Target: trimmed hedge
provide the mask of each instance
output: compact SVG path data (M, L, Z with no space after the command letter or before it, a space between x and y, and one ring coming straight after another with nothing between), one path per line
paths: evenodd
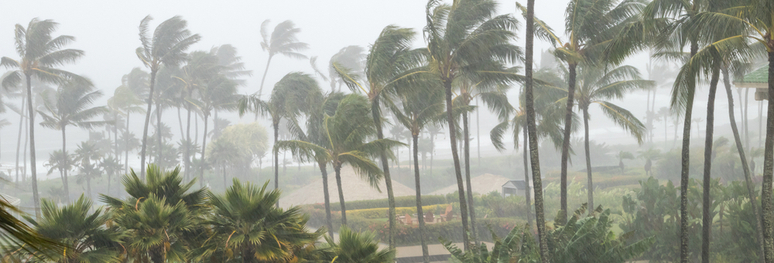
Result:
M370 209L347 210L347 215L353 217L360 217L368 219L384 219L388 218L389 208L372 208ZM411 207L396 207L396 215L412 214L412 215L416 213L416 206ZM438 214L439 209L446 209L447 204L440 204L436 205L432 205L422 206L424 212L432 211L436 214Z
M352 201L346 202L346 207L347 211L352 210L378 208L387 208L389 207L387 199L377 199L375 200L368 200ZM428 196L422 196L422 202L423 206L430 205L445 204L449 203L445 196L435 195L430 195ZM395 198L395 207L409 207L416 206L416 201L415 196L404 196ZM340 211L340 205L337 201L336 203L331 203L331 211ZM315 208L320 209L324 209L324 205L321 203L311 205Z

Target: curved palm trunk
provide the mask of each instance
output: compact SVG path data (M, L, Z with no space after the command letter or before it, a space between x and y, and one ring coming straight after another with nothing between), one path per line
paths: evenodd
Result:
M333 229L331 216L330 203L329 189L328 184L328 179L327 166L326 162L318 162L318 166L321 172L323 184L324 199L324 203L326 218L326 225L327 223L329 237L333 240Z
M33 107L32 100L33 95L31 89L31 76L26 74L27 92L27 103L29 115L29 127L30 149L30 163L32 186L34 206L36 220L40 220L40 202L38 190L36 170L35 134L34 131L35 122L34 120L35 116Z
M588 109L584 107L583 111L584 125L584 145L587 176L587 195L589 214L592 214L595 208L594 203L593 194L594 190L592 174L592 170L590 153L589 138L589 126L588 122L589 118Z
M714 125L714 106L717 87L719 80L720 68L717 57L713 66L707 107L705 135L704 165L703 184L703 203L702 208L703 212L702 219L702 263L709 263L712 218L711 213L711 198L710 194L711 182L711 171Z
M463 181L457 147L457 143L455 122L453 114L452 95L452 79L444 79L443 84L445 89L445 93L447 120L447 124L449 128L449 136L450 144L457 183L460 206L460 216L462 223L462 228L463 246L466 251L469 247L468 230L468 220L467 213L468 209L463 185Z
M66 147L66 127L62 127L61 129L62 135L62 150L65 158L64 161L64 165L65 169L62 169L63 173L62 179L63 181L63 186L65 193L65 203L69 205L69 200L70 196L69 191L69 187L67 173L68 161Z
M24 115L26 111L25 104L26 106L26 100L22 99L21 111L20 116L19 125L19 129L17 139L16 155L15 170L16 182L18 186L19 178L19 161L21 142L22 132L24 124Z
M417 217L419 225L419 234L422 251L423 259L424 263L429 263L429 253L427 245L425 239L424 229L425 225L424 216L421 199L421 190L420 175L418 158L418 134L412 134L413 144L414 165L415 183L416 197L417 213Z
M526 77L525 90L528 135L534 191L536 222L541 259L541 263L548 263L550 262L545 225L542 180L540 172L539 155L537 140L536 122L534 105L533 82L533 73L534 25L534 10L535 0L527 0L526 31L525 47L526 51L525 58L525 73Z
M278 189L278 178L279 172L278 170L279 166L278 159L278 150L274 148L273 152L274 156L274 183L275 189ZM279 119L278 119L274 121L273 120L274 138L274 145L277 145L278 139ZM276 204L277 207L279 207L279 199Z
M157 123L156 127L157 143L157 156L156 162L160 167L162 164L163 160L163 158L162 132L161 120L162 112L161 103L158 103L156 107L157 109Z
M202 138L202 146L200 160L200 169L199 173L200 187L203 187L203 182L204 166L206 143L207 138L206 133L207 135L208 121L208 114L203 114L204 128L204 135ZM226 185L226 183L224 183L224 188ZM225 175L224 173L224 177L225 179Z
M687 99L685 112L684 115L684 120L682 144L681 155L681 169L680 216L681 214L680 223L680 263L689 263L689 257L688 220L688 194L690 155L690 145L691 121L695 90L695 81L691 81L689 84L689 94ZM698 45L696 41L692 39L691 44L691 58L698 52Z
M270 55L267 61L266 67L262 78L260 88L259 86L258 96L259 100L261 98L262 92L264 85L265 80L267 75L270 64L273 57L273 55ZM257 119L257 114L256 117Z
M388 198L388 211L389 233L389 249L395 249L395 242L394 237L396 233L396 222L395 201L391 176L389 168L389 161L384 150L380 152L380 161L382 166ZM380 111L380 94L374 97L372 103L372 107L371 111L377 133L377 139L384 139Z
M462 114L463 126L463 134L464 138L463 142L464 148L464 160L466 180L467 192L467 196L468 206L470 216L471 232L472 238L476 245L478 244L476 229L475 206L473 195L471 180L470 169L470 147L468 116L468 112Z
M337 185L339 198L341 209L341 223L342 225L346 226L346 212L345 201L342 187L341 174L341 164L333 164L334 168L336 181Z
M528 151L529 143L528 138L529 138L527 125L525 123L523 131L523 154L524 176L526 188L525 191L525 195L527 214L527 220L530 227L530 231L533 224L532 211L532 207L530 190L529 183L529 174Z
M577 64L571 63L569 66L569 80L567 102L565 113L565 120L564 133L561 158L560 191L560 205L559 222L563 224L567 222L567 178L570 140L572 129L572 116L574 100L574 96L576 85L576 70Z
M772 198L772 186L774 178L774 100L774 52L769 52L768 89L768 102L766 134L764 153L763 180L761 197L764 235L765 257L766 262L774 262L774 204Z
M734 102L732 90L731 89L730 76L727 66L722 69L724 84L728 100L729 119L737 149L741 161L748 193L756 223L755 227L756 237L759 243L760 254L764 255L762 228L760 213L758 209L758 205L756 202L755 186L752 181L750 168L746 158L745 150L742 144L735 118L733 106ZM760 261L764 261L762 257Z
M146 167L146 155L147 141L148 129L150 118L152 105L152 101L155 83L155 78L157 71L155 70L151 70L151 75L149 88L149 92L148 103L144 125L143 132L142 144L141 149L141 162L140 166L141 172L141 177L144 181L145 178Z

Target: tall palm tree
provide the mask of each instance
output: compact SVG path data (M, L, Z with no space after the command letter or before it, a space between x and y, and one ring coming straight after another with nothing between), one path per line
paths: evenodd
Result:
M209 194L209 201L213 208L213 212L206 223L212 226L213 234L221 237L212 242L213 247L219 247L225 244L225 249L234 251L229 259L235 259L241 257L241 262L247 263L262 262L270 260L280 261L292 258L294 249L314 242L318 240L323 232L307 232L305 224L308 219L301 212L299 207L292 207L287 210L273 207L280 197L280 189L267 190L268 182L261 187L249 183L243 184L235 178L233 184L223 195Z
M87 197L93 198L92 192L91 181L94 178L101 177L102 172L99 166L99 161L104 155L96 143L89 141L84 141L79 144L73 156L73 161L75 162L80 174L78 180L79 185L84 180L87 184Z
M102 96L102 92L98 90L94 90L94 87L88 83L70 82L59 86L55 92L43 92L43 98L44 110L38 111L43 120L40 124L44 127L62 131L62 152L67 153L66 142L66 130L67 126L73 126L81 128L90 129L97 126L105 125L106 121L91 120L97 115L109 112L105 106L90 107L94 102ZM63 169L63 184L66 197L64 202L69 203L70 198L67 174L68 169Z
M67 247L64 253L58 251L50 253L52 261L60 263L77 262L93 263L100 262L119 262L120 244L123 234L115 229L106 227L111 218L98 207L92 214L92 201L83 195L73 203L59 208L53 201L44 199L42 203L43 218L39 221L28 219L38 233L42 236L63 244Z
M2 87L7 88L14 87L22 83L26 84L27 113L29 112L30 163L32 178L33 203L35 208L36 219L40 219L40 203L37 183L34 126L35 126L32 90L32 78L42 82L61 84L70 81L78 81L87 82L89 81L71 72L55 68L66 63L73 62L84 55L84 51L73 49L61 49L66 45L74 41L75 37L64 35L53 38L52 34L59 24L51 20L40 20L36 18L31 20L26 29L18 23L15 27L15 44L17 53L21 57L18 61L7 57L0 58L0 65L14 69L2 81Z
M284 76L275 86L272 92L270 100L266 101L261 100L257 95L246 96L240 99L238 107L241 116L248 110L264 115L270 116L274 133L274 145L276 145L279 137L279 133L280 123L282 119L292 119L302 113L308 113L313 101L319 96L320 90L316 81L310 75L298 72L292 72ZM274 155L274 170L275 178L274 182L275 190L279 188L278 178L279 176L279 169L278 153L275 148Z
M323 254L322 259L326 262L353 263L370 263L393 262L395 255L395 250L391 249L379 249L378 243L375 240L375 235L370 232L365 232L353 231L346 227L342 227L340 233L340 240L336 244L333 239L325 237L327 242L323 244L322 248L325 252Z
M137 48L136 53L138 57L142 62L145 67L149 68L150 72L150 80L148 98L148 103L143 131L141 151L140 155L141 159L141 177L145 178L145 165L148 131L152 104L153 100L156 75L162 66L169 67L174 67L182 63L187 57L185 51L192 45L200 40L199 34L192 34L187 28L187 22L178 16L173 17L159 24L151 36L148 36L149 21L153 20L151 16L146 16L141 22L139 27L141 47Z
M126 122L122 133L128 133L130 116L133 113L143 113L142 102L135 94L132 90L125 85L121 85L115 89L112 97L107 101L108 107L114 115L113 119L118 120L120 115L124 116ZM114 131L116 139L116 158L120 161L120 156L119 144L128 145L127 140L120 140L119 137L124 137L118 135L119 130L118 128L118 122L114 126L116 130ZM125 152L124 167L124 173L128 173L128 148L124 148ZM129 139L128 137L122 139Z
M621 99L626 93L637 90L642 90L650 88L654 85L654 81L641 79L639 71L631 66L623 66L610 69L599 68L582 64L579 68L576 91L578 107L583 114L584 130L584 142L586 165L587 179L588 207L594 208L592 170L589 143L589 107L593 104L599 105L603 113L615 123L636 138L639 144L643 143L643 137L647 131L644 125L630 112L624 108L610 102L611 99ZM590 213L594 209L589 209Z
M364 69L365 60L364 50L361 46L352 45L343 48L331 57L328 63L328 74L323 74L318 68L316 64L317 56L310 57L310 64L315 73L325 81L328 81L331 87L331 92L341 92L341 86L345 84L345 82L341 77L336 69L338 67L345 68L352 72L362 72Z
M55 171L53 170L58 170L63 181L67 180L64 178L65 174L64 170L70 170L73 164L71 155L66 153L61 150L56 150L49 154L49 158L48 163L44 165L50 167L47 173L48 176ZM65 192L65 196L68 195L68 192ZM69 204L69 200L65 202ZM66 196L67 199L70 196ZM67 189L64 185L62 186Z
M371 141L366 140L376 132L371 116L362 113L369 113L370 107L365 97L355 94L350 94L339 103L334 116L326 116L322 123L324 136L328 139L322 144L297 140L282 141L276 142L274 150L285 149L291 150L294 156L301 156L309 159L324 160L332 165L335 172L342 217L342 225L346 225L346 209L341 178L341 169L344 164L349 165L374 187L378 188L378 182L382 180L383 174L379 167L369 158L378 156L383 150L392 158L391 148L403 144L389 139L378 139Z
M444 113L443 91L440 89L422 90L420 87L412 92L404 92L399 95L400 101L400 105L390 105L391 111L400 123L409 130L412 138L414 165L415 188L416 192L417 217L419 225L419 234L423 257L424 262L429 262L429 254L427 245L425 239L424 229L425 225L421 199L421 189L419 163L419 136L423 131L426 126L438 121L439 117Z
M306 59L307 57L299 52L308 49L308 44L298 41L296 34L302 31L294 26L296 25L290 20L287 20L281 23L277 24L269 36L268 27L270 20L265 20L261 25L261 36L263 40L261 43L262 50L267 51L269 55L259 90L257 94L257 98L261 98L263 88L267 73L273 56L280 54L291 58L302 59Z
M413 30L390 25L384 28L374 43L369 49L365 64L363 84L357 81L357 74L335 61L332 66L341 80L354 92L364 92L371 103L371 116L374 121L377 139L384 139L383 126L380 101L387 100L400 89L406 87L413 81L422 81L421 77L427 69L422 68L426 53L425 49L412 49L411 44L415 34ZM379 157L385 181L388 198L389 244L391 248L395 247L394 237L396 229L395 202L387 153L381 153Z
M495 16L496 2L492 0L465 0L455 1L450 5L437 0L429 0L426 9L427 24L424 29L425 40L428 44L429 59L429 66L434 76L442 85L446 94L447 119L449 128L449 137L458 187L463 232L463 242L468 249L468 208L466 200L460 163L457 149L456 126L452 109L452 89L453 83L463 76L469 79L476 79L483 86L506 83L516 79L515 74L508 72L503 64L516 62L519 55L519 49L510 43L516 36L514 31L518 22L509 15Z

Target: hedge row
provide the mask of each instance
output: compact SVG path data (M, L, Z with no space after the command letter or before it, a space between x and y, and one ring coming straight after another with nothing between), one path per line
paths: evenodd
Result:
M387 199L377 199L375 200L370 200L350 201L346 202L346 207L348 211L351 210L378 208L385 208L389 207ZM446 196L434 195L430 195L428 196L422 196L422 202L423 206L427 205L448 204ZM409 207L416 206L416 200L415 196L404 196L395 198L395 207ZM331 211L340 211L340 205L337 201L336 203L331 203ZM311 206L317 209L324 209L323 204L319 203Z
M488 218L484 219L477 219L476 226L479 241L492 241L492 236L490 230L500 237L505 236L515 227L524 227L526 223L524 220L509 218ZM426 224L425 230L426 238L429 244L435 244L440 243L439 238L455 242L462 242L462 230L461 221L456 220L454 221L432 224ZM348 226L355 231L370 231L375 233L380 242L386 242L388 237L389 225L386 220L370 219L354 216L348 218ZM405 225L398 225L395 240L397 245L414 245L419 244L419 236L418 225L411 226ZM314 227L321 227L325 226L325 217L324 210L307 208L304 212L310 215L310 219L307 224ZM340 224L340 214L336 213L332 213L333 226L334 231L338 231Z
M367 209L347 210L347 216L360 217L370 219L388 218L389 208L371 208ZM443 213L448 205L446 204L440 204L436 205L430 205L422 206L423 212L427 213L427 211L433 211L433 213L438 214ZM416 206L411 207L396 207L396 214L399 215L409 214L411 215L416 214Z

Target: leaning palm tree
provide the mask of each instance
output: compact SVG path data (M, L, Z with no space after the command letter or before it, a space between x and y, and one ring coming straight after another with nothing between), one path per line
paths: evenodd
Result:
M468 249L468 206L466 200L460 163L457 148L457 134L455 120L452 108L452 86L459 78L464 76L468 79L476 79L483 86L508 83L516 78L515 74L508 72L503 64L515 62L519 55L519 49L510 42L516 37L514 31L518 23L514 18L509 15L495 16L496 2L492 0L465 0L455 1L450 5L437 0L429 0L426 9L427 26L423 29L429 55L429 66L434 78L442 84L446 94L447 119L449 130L449 138L459 193L464 248Z
M646 128L633 114L624 108L614 104L608 100L621 99L626 93L638 90L648 89L654 85L653 81L641 79L639 72L636 68L629 66L623 66L610 69L599 68L583 64L579 69L579 78L577 82L578 86L576 92L578 107L583 114L584 130L584 143L586 164L587 180L588 207L594 207L592 171L589 141L589 107L594 104L599 105L603 113L615 123L636 138L638 143L642 143ZM568 94L564 99L570 99ZM592 212L593 208L588 210Z
M203 253L205 255L216 249L231 250L229 259L241 258L241 262L248 263L255 263L270 260L280 261L292 258L295 248L316 242L322 234L322 229L315 232L308 232L305 225L308 218L302 214L299 207L292 207L287 210L273 206L281 198L279 189L267 190L268 182L261 187L249 183L243 184L235 178L231 187L223 195L209 194L209 201L213 208L213 212L205 223L212 226L213 234L218 237L206 244L210 251Z
M55 92L48 91L43 93L43 98L44 110L38 111L44 121L40 123L44 127L61 131L62 135L62 152L67 153L66 142L66 130L67 126L73 126L81 128L90 129L94 127L105 125L106 121L91 120L97 115L109 112L105 106L90 107L93 102L102 96L102 92L98 90L94 90L94 87L88 83L70 82L59 86ZM69 169L63 169L63 185L65 193L65 202L68 203L70 198L67 174Z
M265 20L261 25L261 35L263 40L261 43L261 48L269 53L269 57L266 66L257 95L257 98L261 98L263 88L267 73L273 56L280 54L291 58L302 59L306 59L306 56L298 52L308 49L308 44L298 41L296 34L302 31L294 26L296 25L292 21L288 20L281 23L277 24L269 36L268 27L270 20Z
M394 262L395 250L391 249L379 249L378 243L375 240L375 235L370 232L362 232L354 231L346 227L342 227L340 233L340 239L337 244L330 238L325 237L327 242L322 245L323 254L322 259L325 262L354 263L371 263Z
M42 236L63 244L67 246L64 252L57 251L51 253L53 262L63 263L76 262L92 263L101 262L118 262L121 249L120 243L123 235L120 231L108 227L107 225L110 220L109 214L104 213L100 207L91 213L93 201L82 195L74 203L59 208L53 201L44 199L42 203L43 219L38 221L28 218L38 233Z
M162 66L169 67L174 67L180 64L185 60L187 56L185 52L189 47L200 40L199 34L191 34L187 28L187 22L178 16L173 17L159 24L151 36L148 36L149 21L153 20L151 16L146 16L141 22L139 27L141 47L137 48L136 53L138 57L142 62L145 67L149 68L150 72L150 80L148 98L148 103L143 131L141 151L140 155L141 161L141 176L145 178L145 164L148 132L152 103L153 105L154 90L156 75Z
M387 100L400 89L413 85L414 87L419 86L411 82L424 81L421 76L426 74L426 69L422 68L426 55L425 49L412 49L411 44L415 34L413 30L390 25L384 28L370 49L365 62L364 79L363 84L357 81L358 77L356 72L335 61L332 66L338 77L354 92L364 92L371 103L371 113L375 125L377 139L384 139L380 101ZM388 198L389 244L391 248L395 247L394 237L396 228L395 202L387 153L381 153L379 157L382 166Z
M309 75L298 72L293 72L284 76L275 86L273 90L269 101L263 101L256 95L246 96L240 99L238 107L241 116L248 110L260 114L270 116L274 133L274 143L276 146L279 136L280 122L284 119L292 119L302 113L308 113L311 105L319 97L320 91L316 81ZM275 148L274 155L274 168L275 178L274 182L275 190L279 188L278 178L279 176L279 169L278 153Z
M341 169L345 163L349 165L365 180L378 189L378 183L383 179L383 174L379 167L369 158L380 155L383 150L392 158L391 148L403 144L389 139L379 139L368 141L369 137L374 135L376 131L370 115L363 113L369 113L370 107L365 97L355 94L350 94L339 103L334 116L326 116L322 124L322 131L327 141L320 144L298 140L280 141L275 144L274 151L281 149L290 149L293 155L310 159L321 160L331 164L335 172L342 217L342 225L347 225L346 210L341 178Z
M35 208L36 219L40 219L40 203L37 183L34 126L35 128L33 99L31 83L33 79L43 82L60 84L70 81L78 81L87 82L89 81L73 73L55 67L74 61L83 56L84 51L73 49L61 49L66 45L74 41L74 37L66 35L55 37L51 35L56 29L59 24L51 20L40 20L36 19L31 20L26 29L18 23L15 27L15 40L17 53L21 57L19 61L6 57L0 58L0 65L15 69L2 80L2 87L7 88L15 87L23 82L26 86L27 112L29 112L30 163L32 178L33 203Z
M435 89L427 90L417 89L412 92L404 92L399 95L400 101L400 105L390 105L391 111L399 122L410 131L412 139L414 164L414 170L416 197L417 215L419 226L419 234L423 257L424 262L429 262L429 254L427 245L425 239L425 225L421 199L421 191L418 144L419 136L427 125L431 125L439 119L439 116L443 116L444 111L443 92L441 89Z

